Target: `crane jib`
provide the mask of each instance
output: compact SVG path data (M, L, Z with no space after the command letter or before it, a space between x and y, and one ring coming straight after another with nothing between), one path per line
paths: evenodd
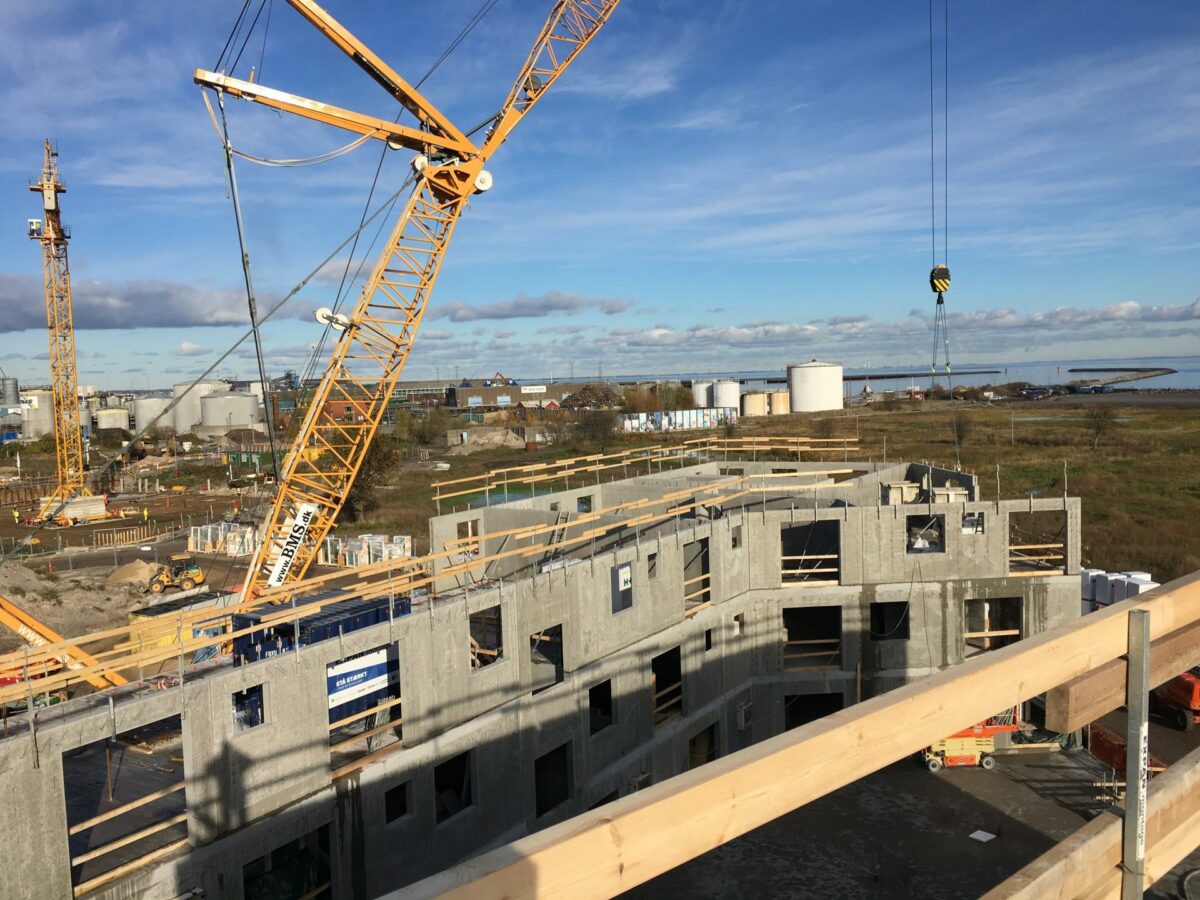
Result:
M278 558L271 569L267 582L267 587L276 587L282 585L291 569L298 551L303 544L309 528L320 509L316 504L300 504L295 517L289 524L285 532L286 536Z

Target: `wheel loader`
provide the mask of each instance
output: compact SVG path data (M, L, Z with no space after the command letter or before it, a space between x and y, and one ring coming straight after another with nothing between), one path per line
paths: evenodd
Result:
M206 582L206 574L191 554L175 554L166 565L160 565L156 573L143 587L142 593L162 594L167 588L175 588L186 591Z

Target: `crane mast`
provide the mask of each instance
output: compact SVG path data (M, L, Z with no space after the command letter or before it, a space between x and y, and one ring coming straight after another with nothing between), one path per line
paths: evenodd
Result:
M343 506L377 430L413 344L455 226L472 195L489 189L492 178L483 166L516 125L608 20L620 0L557 0L481 147L476 145L422 95L312 0L288 0L289 4L418 119L415 129L217 73L197 69L195 83L239 97L415 151L412 191L351 313L318 312L319 319L340 333L283 469L275 500L245 587L252 595L302 578ZM330 410L349 407L353 413L338 420Z
M39 518L48 518L73 497L88 495L84 472L84 452L81 431L71 288L67 247L70 234L61 221L59 195L66 192L57 170L57 151L48 138L44 145L44 162L40 180L30 185L30 190L41 194L43 202L43 220L29 220L29 238L41 242L45 301L47 314L57 476L56 485L40 511Z

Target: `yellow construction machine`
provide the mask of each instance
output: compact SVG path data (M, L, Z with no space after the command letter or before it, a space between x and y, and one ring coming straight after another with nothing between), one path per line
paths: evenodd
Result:
M186 592L206 582L206 574L191 554L174 554L168 563L160 566L155 574L142 588L141 593L161 594L168 588L176 588Z

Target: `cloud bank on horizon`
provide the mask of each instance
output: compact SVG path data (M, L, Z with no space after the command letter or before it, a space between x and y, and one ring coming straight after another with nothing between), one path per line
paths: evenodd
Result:
M780 367L802 354L902 365L925 359L931 332L927 32L922 12L875 0L848 17L836 5L778 0L717 2L703 17L682 18L671 0L622 4L611 23L495 158L496 188L473 202L450 250L406 376L450 371L543 374L576 365L634 372ZM1026 2L951 10L950 186L951 339L956 360L1180 354L1200 346L1200 306L1194 261L1200 246L1200 211L1192 201L1200 150L1199 7L1118 5L1080 28L1077 10ZM70 0L44 11L15 7L0 38L0 109L8 125L0 142L0 210L11 223L37 215L37 198L24 190L47 134L58 138L67 195L81 378L101 384L197 371L242 333L248 318L220 148L190 78L192 67L211 64L241 4L232 1L201 5L186 29L155 0L133 0L115 7ZM281 296L358 223L380 150L369 144L326 165L305 169L238 168L260 308ZM456 121L472 123L494 111L546 11L532 4L501 4L422 89ZM287 9L275 15L258 78L267 84L390 118L390 99ZM4 368L30 384L46 380L38 249L16 227L0 245L0 339ZM387 230L387 215L345 256L326 266L266 329L268 364L273 370L302 367L321 333L310 310L356 295ZM451 0L440 18L398 21L381 0L330 0L330 11L382 49L401 72L417 76L475 10L472 0ZM347 143L343 134L235 101L228 110L235 145L263 156L307 156ZM408 168L405 153L387 153L374 203L398 188ZM254 357L235 352L229 374L252 376ZM143 357L134 367L112 343L116 332ZM57 83L41 77L38 62L47 52L56 59Z

